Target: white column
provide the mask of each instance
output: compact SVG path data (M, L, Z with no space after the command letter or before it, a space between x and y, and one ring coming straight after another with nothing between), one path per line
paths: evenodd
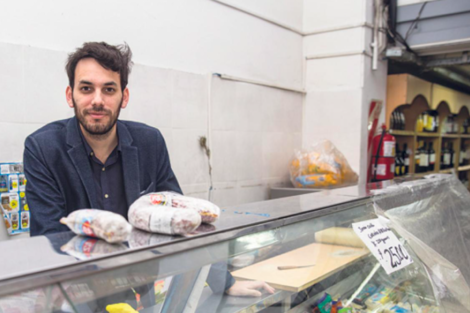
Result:
M323 139L330 139L345 156L352 167L360 176L360 181L366 181L367 165L367 125L369 104L372 99L382 100L385 105L387 66L386 62L378 60L378 70L372 71L372 54L371 43L373 39L373 18L374 6L372 0L358 0L354 1L344 0L304 0L304 32L311 35L304 36L304 55L306 64L305 81L305 87L307 94L305 101L303 127L303 147L307 148L312 144ZM328 29L338 29L332 32Z

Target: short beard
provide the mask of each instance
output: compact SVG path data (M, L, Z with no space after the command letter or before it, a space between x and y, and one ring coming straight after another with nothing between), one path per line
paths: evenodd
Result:
M115 116L113 116L112 112L103 108L102 104L101 106L93 106L93 110L86 110L83 115L78 111L76 103L72 94L72 103L73 101L75 115L80 124L86 132L93 136L101 137L108 134L115 125L120 114L121 106L123 102L123 98L122 97ZM89 124L86 119L85 115L87 115L89 111L96 112L105 112L111 118L107 124L101 124L97 123L93 124Z

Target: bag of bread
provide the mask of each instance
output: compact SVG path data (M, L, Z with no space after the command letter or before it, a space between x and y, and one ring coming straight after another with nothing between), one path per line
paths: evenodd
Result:
M329 188L355 184L358 180L358 176L351 168L343 154L329 141L325 140L314 145L308 150L296 150L290 164L290 175L292 183L295 187L302 188Z
M130 234L132 227L121 215L112 212L95 209L82 209L73 212L60 220L61 223L67 225L76 235L83 235L100 238L110 243L117 243L126 241Z

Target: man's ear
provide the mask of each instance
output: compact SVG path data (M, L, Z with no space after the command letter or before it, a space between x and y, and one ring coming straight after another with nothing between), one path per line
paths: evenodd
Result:
M129 101L129 89L126 87L123 92L123 96L121 108L123 109L126 108Z
M66 99L68 104L70 108L72 108L74 107L73 100L73 95L72 88L69 86L67 86L66 91Z

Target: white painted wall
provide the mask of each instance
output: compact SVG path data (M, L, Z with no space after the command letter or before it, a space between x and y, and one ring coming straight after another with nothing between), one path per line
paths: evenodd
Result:
M168 145L173 168L185 193L192 196L207 198L209 187L208 162L198 143L199 136L207 136L211 144L214 188L212 199L219 205L231 205L268 199L268 185L288 182L288 163L294 148L301 147L302 96L297 93L243 83L222 80L212 77L211 73L215 72L301 88L302 82L302 38L298 34L211 0L138 1L129 5L129 1L87 1L78 3L55 0L35 1L20 0L2 3L0 15L0 135L0 161L21 161L25 137L47 123L73 116L73 110L68 107L64 97L67 78L64 69L67 54L86 41L106 41L115 45L126 41L133 50L135 65L130 77L130 104L122 113L121 118L143 122L161 129ZM288 0L278 0L273 7L268 1L243 4L248 7L297 26L301 23L301 0L296 0L291 7Z
M37 1L31 0L3 1L0 13L0 42L17 44L68 52L79 46L86 41L105 41L115 44L125 41L132 47L136 63L197 73L216 72L228 73L232 75L253 78L295 86L301 86L301 63L302 40L300 35L284 29L211 0L145 0L133 2L122 0L106 0L100 1L86 0L79 2L52 0ZM255 9L271 11L268 1L264 1L264 6L257 4ZM283 0L284 6L278 5L279 9L287 7L286 3L291 1ZM301 13L288 14L288 20ZM295 7L298 12L301 8L297 1Z
M256 14L274 21L285 25L297 30L303 30L303 0L255 0L257 1L249 0L216 0L221 2L226 3Z

